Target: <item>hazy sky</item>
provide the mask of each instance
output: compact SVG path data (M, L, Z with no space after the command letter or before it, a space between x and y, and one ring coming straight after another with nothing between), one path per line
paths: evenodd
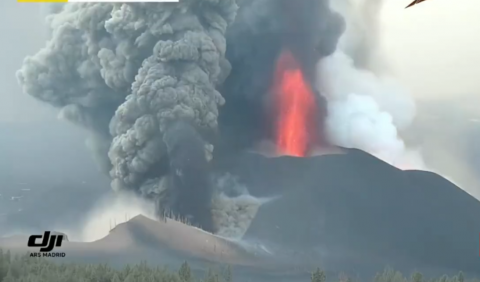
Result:
M6 122L37 121L40 119L52 119L55 115L54 111L21 92L16 80L15 73L20 67L25 56L37 52L44 44L47 37L43 17L40 12L40 5L33 3L18 3L14 0L5 0L0 2L0 31L2 39L0 46L0 95L1 99L0 108L0 122Z
M1 0L0 5L0 31L1 35L0 54L0 236L5 232L16 232L27 226L34 227L44 224L42 230L56 223L52 218L68 223L78 223L85 211L102 195L110 191L109 182L106 176L100 174L84 143L86 134L77 128L56 119L57 111L21 92L16 80L15 73L20 67L24 56L34 54L45 44L47 31L38 4L30 3L18 3L14 0ZM24 196L20 201L9 201L12 196ZM5 216L8 212L10 221L5 222ZM31 189L28 193L20 189Z
M402 9L412 0L386 0L386 4L382 14L382 36L383 46L390 62L401 80L413 90L414 94L418 97L437 99L441 97L458 98L462 95L475 96L480 103L480 92L480 0L429 0L408 9Z
M480 117L480 0L430 0L405 10L404 7L412 0L386 0L381 16L382 42L383 52L396 76L404 85L410 88L419 105L417 121L408 133L421 140L420 144L429 165L442 174L450 177L458 184L480 199L480 142L480 123L476 122ZM427 114L433 116L432 120L425 118Z

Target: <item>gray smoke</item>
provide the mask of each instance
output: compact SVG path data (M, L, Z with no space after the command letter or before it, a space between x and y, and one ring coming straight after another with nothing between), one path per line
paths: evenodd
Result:
M346 24L340 16L330 10L328 0L242 0L238 18L236 0L183 0L179 3L74 3L53 6L47 19L51 36L45 47L33 56L26 58L17 75L24 92L60 109L60 117L90 130L92 135L88 143L102 167L111 177L113 190L133 192L155 201L159 215L167 209L210 231L235 220L235 232L244 228L255 212L256 202L244 195L231 197L215 189L209 170L216 165L211 156L224 156L226 152L247 149L269 136L271 130L265 122L265 103L271 87L273 71L283 47L293 51L311 84L315 78L317 61L333 53ZM236 218L232 214L240 210L247 210L245 217ZM324 101L319 95L318 103L325 109Z
M231 66L225 58L226 42L224 35L228 26L235 18L237 7L235 0L185 0L178 3L138 3L134 4L104 3L78 3L56 6L47 19L51 32L51 38L43 49L36 54L25 59L22 67L16 75L25 93L61 109L61 117L92 131L94 136L88 144L99 154L109 158L109 167L113 188L117 190L132 190L137 192L162 193L161 187L165 181L162 177L168 168L167 151L163 137L171 122L181 120L186 122L200 131L215 132L217 125L218 109L225 101L216 88L228 75ZM206 142L204 150L211 151L212 147Z
M219 175L214 177L216 184L217 193L215 193L212 202L212 216L214 225L218 235L233 239L241 239L246 232L258 211L261 205L271 200L268 198L257 198L250 195L247 187L239 182L237 178L227 172L225 175Z
M381 70L386 67L384 66L385 62L379 60L379 46L381 27L380 18L380 14L386 0L337 0L331 2L332 8L340 13L347 23L345 32L339 42L339 46L353 61L356 67L363 69L368 69L374 71Z

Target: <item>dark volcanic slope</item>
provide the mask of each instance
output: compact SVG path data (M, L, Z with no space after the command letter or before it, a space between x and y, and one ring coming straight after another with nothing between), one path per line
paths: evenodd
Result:
M445 179L433 173L416 171L401 171L359 150L350 150L344 155L331 155L308 158L294 158L290 157L268 158L255 154L244 154L236 158L220 162L219 167L238 176L240 181L248 186L254 196L266 196L281 195L280 199L272 201L262 207L246 235L246 240L258 240L287 258L298 255L298 261L316 261L319 256L334 268L355 271L369 268L379 270L386 264L408 272L421 267L426 269L459 270L476 273L480 272L479 244L480 222L480 202ZM287 246L291 251L284 251Z

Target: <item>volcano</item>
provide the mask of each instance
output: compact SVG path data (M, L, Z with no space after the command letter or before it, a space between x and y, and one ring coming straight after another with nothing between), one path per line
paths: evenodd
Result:
M320 263L328 270L373 274L387 265L408 273L420 269L438 275L461 270L480 275L479 247L480 221L480 202L441 176L426 171L402 171L360 150L344 149L345 154L339 154L302 158L286 156L271 158L252 153L240 154L219 164L220 171L237 175L241 183L248 187L251 194L258 197L269 197L275 200L263 205L245 235L243 240L260 244L275 254L276 259L311 266Z
M308 281L311 270L320 267L332 278L340 273L366 280L388 265L407 274L418 270L427 276L454 274L461 270L468 275L480 277L480 259L478 255L480 226L480 202L450 182L433 173L418 171L402 171L358 150L343 149L344 153L301 158L290 156L269 158L256 153L242 153L217 161L214 170L218 173L229 173L238 177L238 181L247 187L252 195L272 199L262 205L242 239L232 240L220 237L169 219L158 221L137 217L113 229L107 237L91 243L65 242L60 250L66 252L67 256L58 260L62 263L71 262L101 263L108 261L114 265L119 266L144 260L176 268L186 259L196 270L204 269L214 263L233 265L235 279L242 281L284 281L295 282ZM27 237L0 238L0 246L20 254L28 251L26 244Z
M328 107L326 98L314 88L317 63L338 51L337 44L345 28L345 20L331 9L327 0L221 0L185 1L167 6L155 2L147 5L121 4L64 5L50 20L53 36L44 49L26 60L17 76L25 92L60 109L62 117L89 130L96 139L92 148L103 161L114 191L133 193L154 202L159 221L138 218L113 231L104 239L91 243L67 242L68 259L82 258L91 262L119 260L134 262L147 258L156 263L197 259L210 262L223 262L253 269L257 275L255 279L240 277L239 281L283 281L279 279L264 279L267 274L320 267L331 272L341 271L367 278L387 265L408 272L418 270L437 275L461 270L479 275L480 202L440 176L429 172L400 170L360 150L336 147L328 143L323 129ZM251 196L265 199L240 238L219 238L213 211L233 217L229 206L214 211L213 203L221 190L211 179L224 174L233 175ZM273 157L266 157L264 151L253 152L264 140L275 148ZM190 222L194 227L164 218L166 211ZM52 216L65 214L60 205L52 202ZM24 217L44 213L37 204ZM25 239L20 239L14 244L25 251ZM1 240L2 247L10 248L13 243ZM299 279L284 279L288 281L307 281L308 275Z

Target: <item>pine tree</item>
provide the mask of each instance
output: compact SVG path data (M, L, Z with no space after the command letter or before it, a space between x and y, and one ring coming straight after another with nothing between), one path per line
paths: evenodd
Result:
M414 272L412 275L411 280L413 282L422 282L423 280L423 276L422 274L418 272Z
M399 272L394 270L393 269L388 267L382 273L378 273L375 277L375 282L406 282L406 278Z
M192 277L191 270L187 262L183 262L178 272L180 279L185 282L190 282L192 281Z
M2 249L0 249L0 282L6 276L8 269L8 265L4 257L5 257L4 253Z
M446 275L442 275L444 276L440 277L439 282L447 282L448 281L448 277Z
M464 282L465 280L465 278L463 272L460 271L458 275L457 274L457 278L458 282Z
M210 267L207 273L207 275L205 279L205 282L219 282L220 279L219 278L218 274L214 272Z
M224 281L227 282L232 282L233 278L232 275L232 269L230 265L229 264L226 268L223 277L224 275Z
M4 259L5 257L6 262L9 263L11 262L11 254L9 249L5 254Z
M111 282L124 282L119 278L118 273L115 273L112 278Z
M129 273L131 274L128 274L125 278L123 282L138 282L138 281L133 273Z
M326 276L324 272L319 269L321 268L317 268L316 271L313 272L311 276L311 282L325 282L326 280Z
M10 272L10 268L7 272L6 276L3 278L2 282L16 282L16 280L11 271Z
M122 281L126 280L127 276L132 272L132 268L129 263L128 265L127 263L126 267L125 267L122 269L120 277Z

